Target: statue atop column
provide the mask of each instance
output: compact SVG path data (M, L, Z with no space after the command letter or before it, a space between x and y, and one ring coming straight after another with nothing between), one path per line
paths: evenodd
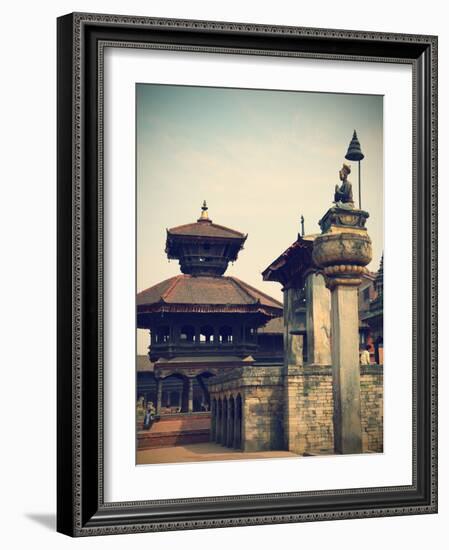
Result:
M347 176L351 173L351 169L349 165L343 164L339 172L339 177L342 183L339 187L338 183L335 187L334 202L337 207L344 208L354 208L353 196L352 191L352 184L348 181Z
M331 346L334 422L334 442L335 452L346 454L362 452L363 446L361 412L359 349L359 326L358 289L372 257L372 243L364 224L369 216L368 212L354 208L351 184L346 180L351 168L344 163L339 175L342 183L335 191L335 206L331 207L320 221L321 234L314 238L312 256L314 264L324 273L326 285L331 290Z

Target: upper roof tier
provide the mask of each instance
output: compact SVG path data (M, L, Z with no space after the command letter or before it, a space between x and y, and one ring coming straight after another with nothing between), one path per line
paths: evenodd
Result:
M182 273L197 276L220 276L226 271L229 261L235 261L247 237L244 233L213 223L208 216L208 208L205 200L200 218L195 222L167 229L167 235L165 251L169 259L178 259Z
M226 239L246 239L246 235L242 233L224 226L213 223L210 219L204 220L199 219L198 221L193 223L182 225L167 229L167 233L171 235L200 237Z

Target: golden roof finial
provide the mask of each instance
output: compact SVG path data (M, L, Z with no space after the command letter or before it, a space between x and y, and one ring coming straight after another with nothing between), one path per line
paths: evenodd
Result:
M202 210L200 218L198 221L202 221L203 220L207 221L209 220L207 203L206 204L206 200L204 200L203 203L203 205L201 209Z

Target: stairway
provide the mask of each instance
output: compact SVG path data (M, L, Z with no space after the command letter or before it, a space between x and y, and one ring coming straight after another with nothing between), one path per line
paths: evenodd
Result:
M201 412L199 413L185 413L169 415L162 415L159 420L155 421L149 430L140 429L137 433L137 445L138 449L145 449L167 447L197 443L209 442L211 419L210 412Z

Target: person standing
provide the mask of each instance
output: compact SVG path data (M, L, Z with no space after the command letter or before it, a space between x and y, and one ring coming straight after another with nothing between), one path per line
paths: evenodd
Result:
M370 346L367 345L360 355L360 364L363 365L369 365L370 363Z
M156 410L152 401L151 400L148 404L147 409L145 413L143 427L146 430L150 429L150 428L154 421L155 420Z

